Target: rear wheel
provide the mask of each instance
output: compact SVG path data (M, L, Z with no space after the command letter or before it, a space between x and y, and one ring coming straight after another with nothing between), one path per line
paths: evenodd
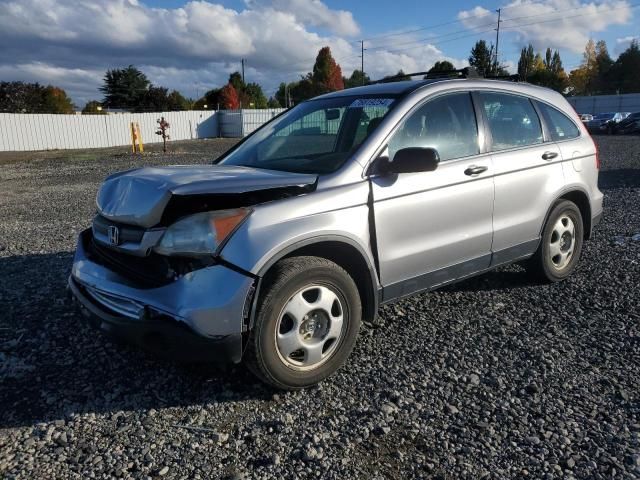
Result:
M336 264L326 259L317 257L292 257L277 263L265 279L256 314L256 322L247 349L247 366L262 380L281 389L299 389L315 384L329 376L344 364L354 345L361 322L361 303L356 285L348 273Z
M573 202L566 200L561 200L554 206L545 225L540 244L536 252L529 262L530 270L538 277L546 281L555 282L565 279L574 271L580 256L584 235L584 229L582 217L579 209Z

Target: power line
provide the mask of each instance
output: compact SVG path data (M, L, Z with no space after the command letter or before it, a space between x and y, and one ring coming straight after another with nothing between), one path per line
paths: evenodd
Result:
M597 12L592 12L561 17L557 18L507 26L503 26L502 29L512 30L517 28L539 24L548 23L574 18L586 16L599 15L603 13L622 9L639 7L640 3L636 3L619 7L607 9L606 11L601 10ZM464 30L452 32L433 37L429 37L413 41L394 45L397 46L408 45L418 43L429 42L430 45L435 46L445 43L497 30L494 28L492 29L479 31L465 35L461 35L448 39L436 42L431 42L430 40L449 36L468 31ZM400 49L384 50L388 53L393 53L402 52L422 47L425 45L417 45L419 46ZM377 50L384 49L384 46L369 47L367 50ZM522 19L541 15L532 15L530 16L523 16L510 19L512 21L518 18ZM494 25L493 23L490 24L483 24L472 28L481 28L485 26ZM546 14L563 12L565 10L561 10L556 12L547 12ZM504 22L509 21L505 19L499 22Z
M366 41L383 38L405 35L439 27L453 24L457 23L461 23L467 20L475 18L480 18L489 16L493 15L493 12L488 12L480 14L473 15L458 19L450 21L405 31L379 35L363 39ZM523 6L519 3L518 5L514 5L502 7L503 10L508 9L514 8Z

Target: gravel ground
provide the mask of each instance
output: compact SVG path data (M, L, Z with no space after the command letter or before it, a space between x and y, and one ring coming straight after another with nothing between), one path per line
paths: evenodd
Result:
M640 478L640 238L640 137L597 137L602 159L601 188L606 195L604 220L586 246L576 275L554 286L532 284L518 265L382 308L379 328L365 328L346 368L317 388L295 393L278 393L256 382L242 367L182 366L162 361L95 334L63 299L77 233L91 222L95 191L106 173L144 164L197 163L213 158L232 143L218 140L173 144L174 154L151 153L135 158L117 149L71 153L0 154L0 478L437 478L441 479L566 478Z

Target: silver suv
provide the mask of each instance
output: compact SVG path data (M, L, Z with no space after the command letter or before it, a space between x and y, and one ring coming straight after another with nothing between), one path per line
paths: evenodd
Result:
M335 92L298 104L247 137L211 165L136 169L109 176L97 194L97 214L91 228L81 233L69 282L71 292L94 325L157 352L189 360L244 360L259 378L280 388L295 389L318 383L344 364L353 347L362 321L373 321L379 305L476 275L511 262L526 260L530 272L547 281L561 281L575 269L583 244L602 215L602 195L597 186L599 164L596 147L576 113L559 93L526 84L492 80L462 78L382 83Z

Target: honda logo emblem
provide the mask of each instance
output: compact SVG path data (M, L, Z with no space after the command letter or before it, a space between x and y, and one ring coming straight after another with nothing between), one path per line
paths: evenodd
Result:
M110 244L116 246L119 244L119 230L117 226L109 226L108 229L108 239Z

